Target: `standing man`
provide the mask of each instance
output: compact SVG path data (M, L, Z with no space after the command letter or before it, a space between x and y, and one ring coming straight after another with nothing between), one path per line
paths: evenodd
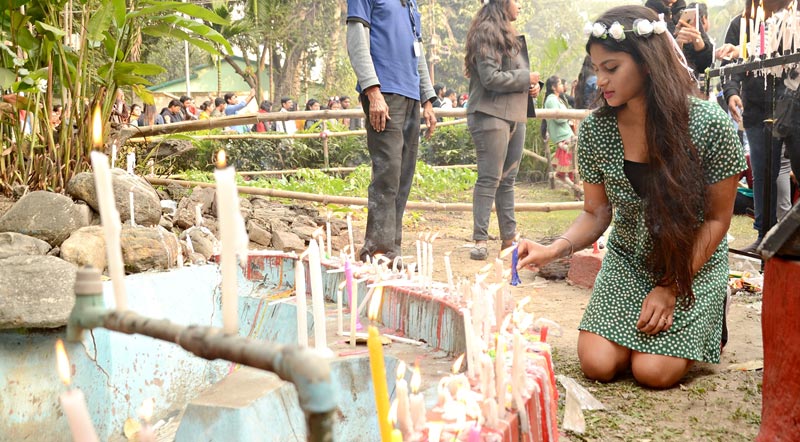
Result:
M297 132L295 120L287 120L285 121L276 121L276 130L279 132L283 132L289 135L292 135ZM281 97L281 108L279 112L289 112L293 111L294 103L292 99L288 97ZM289 139L288 141L290 142L293 140Z
M362 261L377 254L384 254L389 260L401 255L403 214L409 195L415 170L419 138L420 102L423 103L423 117L427 125L427 138L433 133L436 123L431 101L435 97L422 47L420 14L415 0L348 0L347 29L347 45L349 57L358 81L358 88L366 116L367 143L372 163L371 183L368 190L368 214L365 242L358 255Z
M245 108L254 97L255 95L255 90L252 87L247 97L243 100L239 101L235 93L226 93L224 97L226 104L225 111L224 109L225 116L229 116L237 114L241 109ZM231 126L230 129L234 130L239 133L244 133L249 131L249 126L243 125Z

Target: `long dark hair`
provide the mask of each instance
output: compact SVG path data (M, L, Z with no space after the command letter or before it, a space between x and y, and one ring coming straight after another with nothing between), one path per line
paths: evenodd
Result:
M575 109L589 109L594 108L597 100L596 86L595 84L594 92L587 94L587 80L596 75L592 67L591 58L588 54L584 59L577 81L578 81L575 91Z
M645 76L645 88L646 106L645 129L650 177L644 186L645 222L654 244L647 260L648 266L655 276L657 285L666 286L677 284L677 296L688 308L693 302L693 255L699 227L702 221L701 214L707 203L701 159L690 137L689 128L690 95L700 96L697 86L691 75L681 63L670 35L666 32L643 37L631 32L636 19L657 20L657 16L651 9L640 6L623 6L610 9L597 20L608 28L617 21L627 30L623 41L618 41L609 35L605 38L590 37L586 46L587 54L592 45L599 44L609 51L628 53L639 66ZM616 113L603 98L603 105L598 111L600 115Z
M489 0L489 2L483 5L474 18L467 33L465 63L465 76L469 78L475 72L479 58L491 57L499 60L503 55L514 56L520 51L521 44L517 37L517 33L508 17L508 12L510 0Z

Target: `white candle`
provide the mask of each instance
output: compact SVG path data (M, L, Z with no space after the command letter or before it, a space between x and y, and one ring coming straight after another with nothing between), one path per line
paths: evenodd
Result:
M360 324L358 321L358 303L357 292L353 286L353 275L350 260L347 256L345 259L344 268L346 283L346 290L348 294L350 317L350 346L355 348L356 344L355 335L356 337L356 330L360 328Z
M156 438L155 433L150 423L153 412L153 398L148 398L143 403L138 412L139 416L143 422L141 429L137 434L137 442L156 442Z
M200 226L203 224L202 209L202 204L196 204L195 207L195 219L196 217L195 224L196 226Z
M130 222L131 226L135 226L135 210L134 199L134 195L132 191L130 191L129 194L130 219Z
M308 347L307 321L307 304L305 280L305 267L302 260L303 259L302 255L296 260L295 269L295 286L297 317L297 325L298 345L302 347Z
M347 222L348 238L350 248L350 252L354 258L355 256L354 241L353 237L352 220L352 213L348 213L346 217Z
M403 434L404 440L410 440L413 435L413 426L410 411L408 384L404 378L406 370L406 364L400 360L397 371L397 377L395 389L397 402L397 420L399 428Z
M59 395L59 400L62 408L67 418L73 441L76 442L98 442L98 437L92 423L87 407L84 394L78 389L70 389ZM71 380L70 376L71 369L63 343L59 338L56 343L56 355L58 372L65 385L69 386Z
M326 227L326 248L328 260L332 257L331 232L331 222L330 224L331 213L329 210L327 214Z
M343 327L343 316L342 305L343 289L346 284L346 281L344 281L339 284L337 292L337 328L338 336L342 336L344 334Z
M320 250L319 244L312 240L308 248L309 266L314 324L315 348L319 350L327 349L326 327L324 297L322 282L322 278Z
M111 152L111 169L115 168L116 161L117 155L117 147L116 143L112 143Z
M419 368L416 364L410 384L412 393L410 397L410 409L413 428L417 432L422 432L426 424L426 411L423 393L418 392L421 384L421 377Z
M432 283L433 279L434 258L433 249L433 241L428 243L428 251L427 274L429 283Z
M495 353L495 376L498 410L498 417L502 417L503 413L505 409L506 401L505 367L505 345L502 333L498 334Z
M416 255L417 269L419 276L420 274L421 277L423 268L421 249L421 239L420 241L419 239L415 241L416 249Z
M94 150L91 154L91 160L94 174L97 197L106 246L106 251L108 263L108 269L112 282L117 310L127 310L127 303L124 280L124 267L122 256L120 238L121 226L120 217L115 204L112 186L111 173L108 163L108 157L100 152Z
M222 278L221 286L222 298L223 329L225 333L238 334L239 329L238 320L237 272L236 265L237 232L238 230L236 214L238 210L238 197L235 180L235 169L231 166L226 168L225 153L221 150L218 154L217 167L214 172L216 183L216 202L221 244L220 262Z
M470 310L467 308L461 308L462 312L464 325L467 360L467 375L469 379L473 379L476 365L476 352L473 347L474 341L474 332Z
M495 389L494 372L491 359L487 354L483 353L480 358L481 367L481 391L486 398L491 398L495 397Z
M511 381L512 395L515 399L521 396L522 392L521 385L522 379L522 375L524 371L524 365L522 343L521 335L519 329L514 329L513 340L513 348L512 371Z
M452 269L451 265L450 256L451 252L447 251L444 255L444 261L447 279L449 290L451 293L454 289L454 286Z
M136 156L135 152L131 152L127 154L127 159L126 164L127 162L127 172L132 175L136 174L135 173L135 170Z
M501 286L496 288L495 293L495 324L498 331L500 331L504 315L504 287Z

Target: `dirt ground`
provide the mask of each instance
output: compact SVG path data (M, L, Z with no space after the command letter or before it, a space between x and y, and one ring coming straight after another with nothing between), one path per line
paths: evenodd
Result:
M527 271L520 274L523 284L512 289L515 299L533 298L528 307L535 315L553 320L562 326L561 336L551 336L556 373L573 377L606 406L607 410L585 412L586 430L582 435L562 431L562 441L604 441L613 440L636 441L723 441L753 440L758 432L760 418L762 371L733 371L727 368L732 364L763 359L760 318L760 298L735 296L730 306L728 321L730 338L719 365L696 364L678 387L664 391L654 391L640 388L628 374L609 384L596 383L583 377L577 358L577 327L591 291L573 286L564 281L547 281ZM471 279L486 262L469 260L471 213L425 213L415 215L415 225L405 228L404 255L414 255L414 240L420 231L441 232L434 244L435 262L439 263L434 279L446 281L441 254L451 250L451 261L455 274ZM496 256L500 246L499 240L489 243L490 258ZM521 221L518 229L524 234L530 228L529 221ZM563 418L563 398L558 421ZM362 219L356 221L358 227L364 227ZM517 218L536 219L536 215Z

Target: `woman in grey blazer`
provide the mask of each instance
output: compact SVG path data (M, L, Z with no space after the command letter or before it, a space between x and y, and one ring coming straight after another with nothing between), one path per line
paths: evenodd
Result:
M536 97L540 89L538 73L530 71L527 50L524 37L518 34L512 24L519 14L519 3L515 0L487 0L473 19L467 35L465 63L465 73L470 80L469 97L467 108L467 123L476 148L478 172L478 177L473 194L473 238L475 245L470 254L470 259L485 260L488 255L487 247L489 219L493 203L496 207L503 249L511 245L516 234L516 223L514 213L514 184L522 155L529 96Z

